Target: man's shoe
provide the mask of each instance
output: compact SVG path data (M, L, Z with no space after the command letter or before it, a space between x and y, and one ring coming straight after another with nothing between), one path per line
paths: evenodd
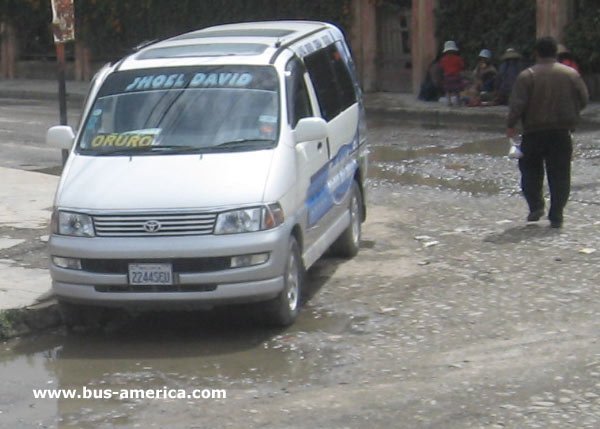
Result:
M556 228L554 229L561 228L564 222L556 220L551 220L550 223L551 228Z
M527 221L530 222L535 222L540 220L544 213L544 210L542 209L541 209L530 212L527 217Z

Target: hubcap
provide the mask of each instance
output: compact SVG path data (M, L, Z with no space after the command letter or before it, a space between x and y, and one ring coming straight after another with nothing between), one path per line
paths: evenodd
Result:
M298 272L298 263L295 252L290 252L288 264L287 279L286 280L287 291L286 295L289 308L291 311L295 311L298 304L299 289Z
M352 200L350 210L352 230L352 238L354 243L358 245L360 238L360 208L356 194L354 194Z

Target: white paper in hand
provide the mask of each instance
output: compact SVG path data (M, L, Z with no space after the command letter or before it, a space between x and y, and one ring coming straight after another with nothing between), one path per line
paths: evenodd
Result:
M513 159L517 159L522 158L523 154L520 148L520 146L519 142L515 139L510 139L510 147L508 155L509 158Z

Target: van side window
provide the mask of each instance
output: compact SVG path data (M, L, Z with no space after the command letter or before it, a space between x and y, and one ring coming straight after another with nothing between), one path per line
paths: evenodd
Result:
M348 46L343 43L339 41L335 43L344 61L347 65L353 84L355 94L361 94L362 92L359 81L357 71Z
M330 57L332 60L332 65L334 69L334 73L338 82L342 100L341 101L344 110L357 102L355 87L349 70L349 66L346 60L347 58L344 52L337 46L339 42L334 46L330 46Z
M328 121L334 118L342 111L349 107L357 101L354 85L343 56L336 45L331 45L305 57L305 64L313 82L322 112L324 118Z
M305 68L303 64L297 57L287 62L286 69L287 104L288 110L288 121L293 129L301 118L313 116L312 110L308 93L304 79Z

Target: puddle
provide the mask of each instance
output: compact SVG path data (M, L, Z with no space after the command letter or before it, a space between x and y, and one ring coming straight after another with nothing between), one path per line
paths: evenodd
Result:
M506 138L502 137L488 140L478 141L465 143L457 148L451 149L446 153L463 154L477 154L494 157L503 157L507 155L509 148L509 144Z
M493 180L477 180L478 174L472 172L473 168L470 163L455 159L443 158L447 155L480 155L484 157L498 158L506 156L508 149L508 144L504 137L464 143L458 146L432 146L402 147L398 145L384 146L371 146L369 178L376 183L424 186L441 189L448 189L475 194L482 194L491 195L498 194L501 190L500 186ZM433 175L422 170L419 160L427 160L430 168L432 160L439 162L438 172ZM445 170L449 174L444 174Z
M479 131L484 132L495 132L503 126L504 120L500 120L482 115L471 116L469 122L465 123L463 118L459 116L455 118L442 115L437 111L428 113L422 112L403 112L401 123L401 127L415 127L427 130L442 130L446 129L459 130L467 132ZM371 129L388 126L395 127L399 127L399 121L396 113L388 112L378 112L375 114L372 113L368 115L368 128Z
M424 176L420 174L404 172L398 173L392 170L376 165L370 165L369 174L369 179L375 182L383 184L387 183L392 184L424 186L441 189L447 189L474 194L496 195L502 190L496 183L490 180L480 181L476 181L457 178L446 179L438 177Z
M329 358L326 352L315 351L327 348L326 339L332 335L346 332L351 323L349 318L341 315L323 313L307 306L294 326L285 331L268 330L239 317L221 312L164 313L141 316L113 333L88 332L68 335L57 333L0 343L0 372L3 382L0 386L0 416L8 427L73 427L84 428L107 427L133 427L137 410L144 410L164 402L144 400L100 399L34 399L32 389L76 389L81 393L84 387L94 391L130 389L224 389L232 396L237 389L256 389L261 395L291 384L315 382L321 375L318 368ZM304 359L304 353L310 353L310 359Z
M462 155L479 154L484 156L499 157L503 157L507 155L509 147L505 138L498 138L486 140L463 143L462 145L453 147L443 146L430 146L405 148L393 145L391 146L371 146L369 157L370 161L375 162L401 162L424 157L431 157L439 155L456 154Z

